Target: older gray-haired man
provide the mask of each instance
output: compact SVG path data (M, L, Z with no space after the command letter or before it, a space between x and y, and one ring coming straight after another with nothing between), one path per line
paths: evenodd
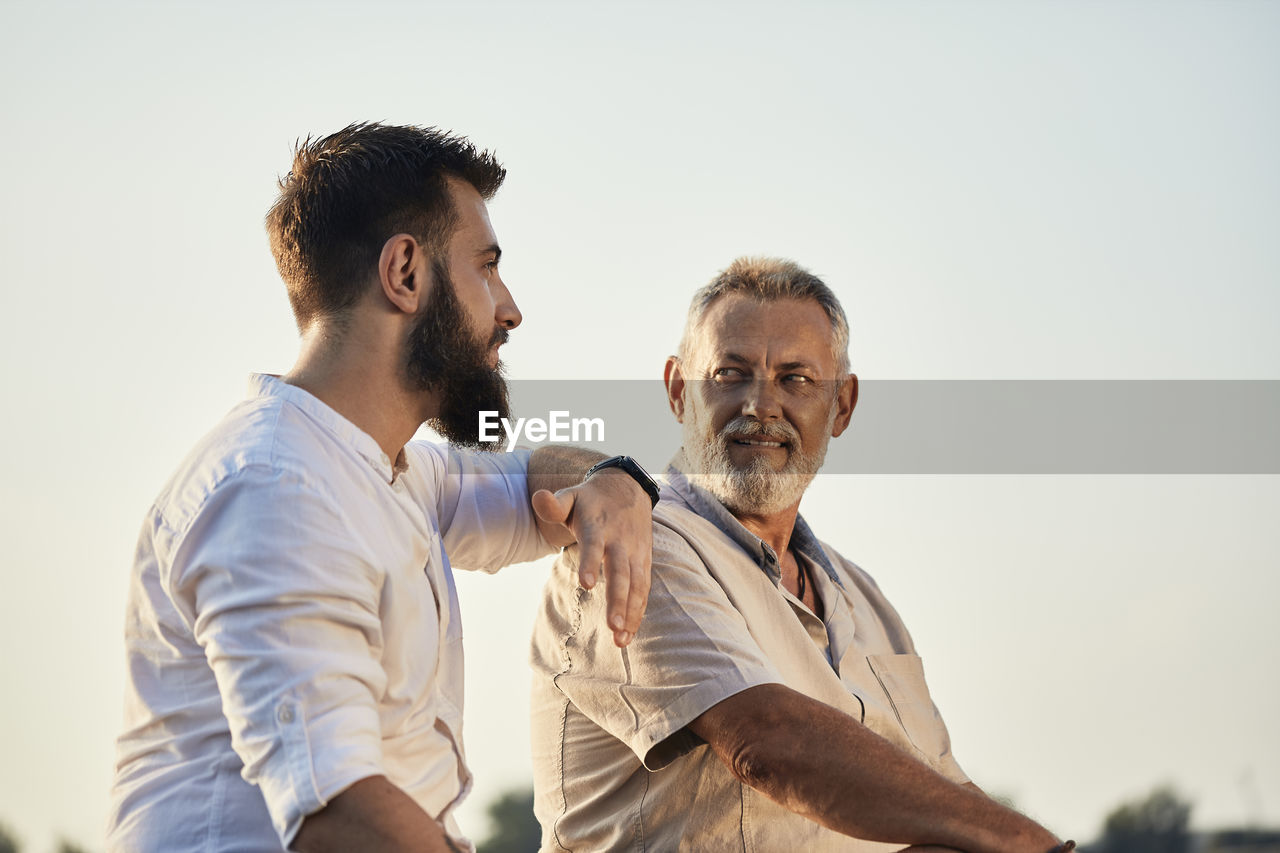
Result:
M553 573L533 635L535 809L543 827L542 850L894 850L906 845L1035 853L1070 848L1041 826L985 796L957 765L906 626L869 575L818 540L798 512L801 496L823 463L828 442L847 428L857 400L857 378L848 371L848 322L834 294L816 277L788 261L739 259L695 296L679 351L665 366L670 409L683 425L683 448L670 469L655 517L652 586L646 624L630 647L619 650L602 627L600 594L577 589L573 548L566 552Z

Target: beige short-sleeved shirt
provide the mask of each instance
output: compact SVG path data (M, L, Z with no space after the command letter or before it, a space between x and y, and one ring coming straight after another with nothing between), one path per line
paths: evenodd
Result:
M904 846L856 840L832 832L784 808L738 781L707 745L686 729L688 723L722 700L758 684L779 683L840 709L958 783L968 780L951 755L948 732L929 695L920 662L904 624L869 575L820 542L798 517L791 547L809 564L826 619L820 620L781 587L778 561L771 548L740 525L719 502L671 467L661 503L655 510L652 587L644 624L630 647L619 650L605 628L603 590L581 591L576 582L576 548L566 551L554 568L534 630L532 726L536 813L543 826L543 851L653 851L896 850ZM805 721L796 720L797 740L804 737Z

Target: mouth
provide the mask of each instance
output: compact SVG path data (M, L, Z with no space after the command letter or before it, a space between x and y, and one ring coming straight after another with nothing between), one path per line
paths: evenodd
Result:
M736 437L732 437L728 440L732 445L747 447L755 447L769 449L786 449L790 445L786 442L777 440L758 438Z
M498 326L489 340L489 365L491 369L497 367L500 361L500 348L508 341L510 336L508 330Z

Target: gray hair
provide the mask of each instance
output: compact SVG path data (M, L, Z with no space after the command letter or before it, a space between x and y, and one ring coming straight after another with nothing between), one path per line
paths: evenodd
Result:
M686 356L694 334L711 306L723 296L739 294L764 302L786 299L812 299L822 307L831 323L833 335L832 347L839 375L848 374L850 365L848 353L849 329L847 318L836 296L822 280L794 262L786 259L743 257L735 260L709 283L696 292L691 303L677 354L683 360Z

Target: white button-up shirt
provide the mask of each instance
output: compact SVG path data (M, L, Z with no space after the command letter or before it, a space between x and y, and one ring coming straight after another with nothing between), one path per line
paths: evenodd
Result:
M420 442L405 447L403 469L397 472L374 440L307 392L271 377L254 375L250 393L190 454L158 497L141 531L130 587L126 621L127 691L108 831L109 849L134 851L276 851L292 842L304 818L361 778L381 774L409 794L467 850L451 812L471 787L462 746L462 632L451 566L489 571L551 551L537 531L526 492L528 452L483 455Z

